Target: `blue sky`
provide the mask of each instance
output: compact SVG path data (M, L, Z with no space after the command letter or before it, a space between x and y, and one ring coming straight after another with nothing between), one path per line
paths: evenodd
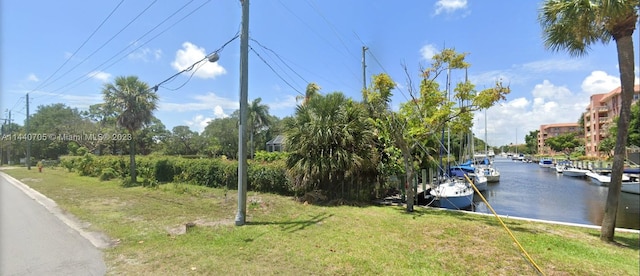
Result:
M361 57L362 47L366 45L366 76L386 72L399 84L392 101L394 108L408 99L407 78L401 64L405 64L415 84L419 80L419 67L428 65L431 56L445 47L468 53L469 77L478 90L489 87L500 78L513 89L507 100L487 110L487 134L490 145L522 143L526 134L539 128L541 124L575 122L587 106L590 94L609 92L620 85L615 44L595 45L586 57L574 58L563 52L556 53L545 49L537 16L542 1L474 0L407 1L375 0L252 0L250 7L250 17L249 100L262 97L262 102L269 105L271 114L281 117L292 115L296 104L295 97L303 93L307 82L317 82L322 88L321 93L340 91L357 100L361 99L362 77ZM240 31L241 5L239 0L191 1L150 0L128 1L63 1L3 0L1 6L0 117L5 118L7 110L12 110L13 121L23 125L25 117L25 94L29 93L31 114L40 105L60 103L82 110L93 104L102 102L101 87L118 76L135 75L152 87L211 53L233 38ZM154 113L170 129L178 125L187 125L200 132L209 120L229 115L239 107L239 38L222 49L218 63L202 63L197 70L184 73L159 88L159 109ZM485 130L484 111L476 115L474 131L482 139ZM452 72L453 81L463 81L465 72ZM638 31L634 35L634 47L638 48Z

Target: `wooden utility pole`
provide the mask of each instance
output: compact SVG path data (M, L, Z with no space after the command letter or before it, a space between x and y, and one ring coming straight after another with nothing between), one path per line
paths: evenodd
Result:
M26 158L25 162L28 170L32 169L31 168L31 164L30 160L31 156L31 145L29 129L29 116L30 118L29 111L29 95L27 92L26 97L26 112L25 133L25 137L27 145L26 154Z
M245 224L246 216L247 177L247 151L246 144L245 127L247 123L248 87L248 51L249 19L249 0L241 0L242 8L242 21L240 49L240 104L239 136L238 159L238 208L235 220L235 226L241 226Z

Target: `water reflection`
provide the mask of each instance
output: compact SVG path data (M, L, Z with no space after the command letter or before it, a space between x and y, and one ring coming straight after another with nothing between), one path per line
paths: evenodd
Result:
M487 200L498 214L530 218L584 224L601 225L608 188L592 184L588 179L564 176L556 173L555 169L541 168L538 164L514 162L509 159L501 159L497 158L494 164L500 170L501 178L499 183L490 184L487 190L481 193ZM621 193L616 223L616 227L640 229L640 195ZM491 213L488 208L481 200L477 194L474 198L476 212Z

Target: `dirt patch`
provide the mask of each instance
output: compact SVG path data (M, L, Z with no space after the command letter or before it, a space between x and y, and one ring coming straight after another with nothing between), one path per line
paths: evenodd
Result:
M199 219L192 222L189 222L171 227L167 227L166 230L170 236L184 235L191 229L195 227L212 227L232 225L236 222L230 219L226 219L215 221L208 221L203 219Z
M41 182L42 180L43 179L31 178L24 178L19 180L21 181L19 182Z

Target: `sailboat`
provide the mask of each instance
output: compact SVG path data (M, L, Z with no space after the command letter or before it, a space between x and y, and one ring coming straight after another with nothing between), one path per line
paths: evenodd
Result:
M485 152L486 156L479 167L482 173L486 178L487 182L492 183L499 182L500 178L500 173L493 165L489 157L488 145L487 130L487 121L486 108L485 110L485 138L484 136L485 142Z
M466 180L460 178L452 177L449 170L445 171L443 165L442 156L444 153L444 136L445 130L443 127L440 145L440 175L437 179L436 186L430 190L430 194L438 200L441 208L454 209L464 209L472 205L474 190ZM450 68L447 73L447 94L449 94L450 86L449 79L450 81ZM450 147L447 144L447 155Z

